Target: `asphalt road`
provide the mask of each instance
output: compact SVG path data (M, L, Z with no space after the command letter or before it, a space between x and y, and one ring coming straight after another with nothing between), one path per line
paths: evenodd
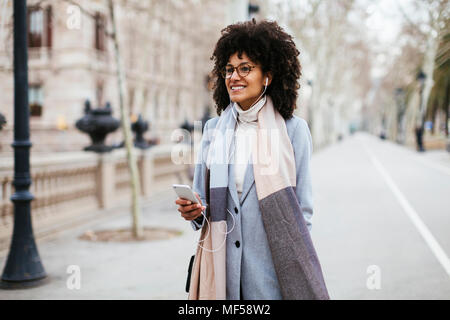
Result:
M364 133L359 133L314 154L312 164L314 208L312 235L322 266L331 297L338 299L450 299L450 167L450 154L443 151L418 152Z

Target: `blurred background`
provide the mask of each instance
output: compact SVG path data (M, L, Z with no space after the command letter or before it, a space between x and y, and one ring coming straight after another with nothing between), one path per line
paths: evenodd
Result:
M31 204L34 231L48 275L56 275L49 284L27 291L0 291L1 298L53 298L61 293L69 298L107 298L184 299L184 283L188 259L194 251L196 233L178 216L170 183L192 184L191 145L201 137L201 124L216 116L211 87L212 52L223 28L230 23L254 18L276 20L294 39L300 52L302 71L296 114L307 121L313 138L312 168L315 210L312 233L332 298L343 299L450 298L450 196L450 3L441 0L114 0L120 63L124 71L125 86L122 91L127 116L131 121L142 203L143 224L148 227L148 241L127 243L124 239L101 239L100 230L117 230L129 226L131 190L124 135L121 126L118 74L108 1L94 0L27 0L28 90L31 143L31 192L35 198ZM2 266L8 254L13 226L14 206L10 199L14 192L14 142L13 0L0 0L0 247ZM91 278L91 286L86 282L78 292L65 286L67 265L79 265ZM127 279L112 283L107 280L121 272L128 274L131 265L142 267ZM181 163L173 160L174 146L190 160ZM99 259L97 269L91 266L93 257ZM109 289L124 288L119 295ZM94 244L104 240L109 246ZM160 231L163 238L152 237Z

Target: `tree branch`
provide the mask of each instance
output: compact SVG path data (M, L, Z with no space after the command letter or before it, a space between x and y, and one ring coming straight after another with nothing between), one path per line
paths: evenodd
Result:
M422 32L417 24L412 21L409 17L404 10L402 6L398 0L395 0L397 7L401 13L403 17L410 26L411 27L417 31L417 32L422 33Z

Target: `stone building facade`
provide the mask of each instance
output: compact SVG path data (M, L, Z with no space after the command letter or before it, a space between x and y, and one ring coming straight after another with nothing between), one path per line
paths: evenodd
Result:
M147 138L159 138L161 143L170 142L171 132L186 120L191 122L202 119L206 107L211 109L211 115L215 114L210 91L207 87L208 74L212 67L210 59L215 43L227 21L227 2L208 0L154 0L144 1L129 0L116 2L119 41L127 82L126 103L132 119L140 114L150 122L151 131L146 134ZM119 119L118 89L113 44L108 34L111 29L106 0L55 0L28 1L29 77L29 96L31 112L31 139L34 152L72 151L80 150L90 142L88 137L75 128L75 123L83 114L85 100L89 99L93 107L104 106L107 101L111 103L114 117ZM0 112L5 115L8 123L0 135L0 153L12 152L10 145L13 139L13 57L12 4L11 0L4 7L0 45ZM108 137L108 144L122 143L122 135L119 130Z

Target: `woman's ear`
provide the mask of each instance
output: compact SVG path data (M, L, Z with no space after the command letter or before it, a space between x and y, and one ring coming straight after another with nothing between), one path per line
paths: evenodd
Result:
M268 87L271 83L272 81L272 74L271 72L267 72L264 78L264 85L266 85L266 82Z

